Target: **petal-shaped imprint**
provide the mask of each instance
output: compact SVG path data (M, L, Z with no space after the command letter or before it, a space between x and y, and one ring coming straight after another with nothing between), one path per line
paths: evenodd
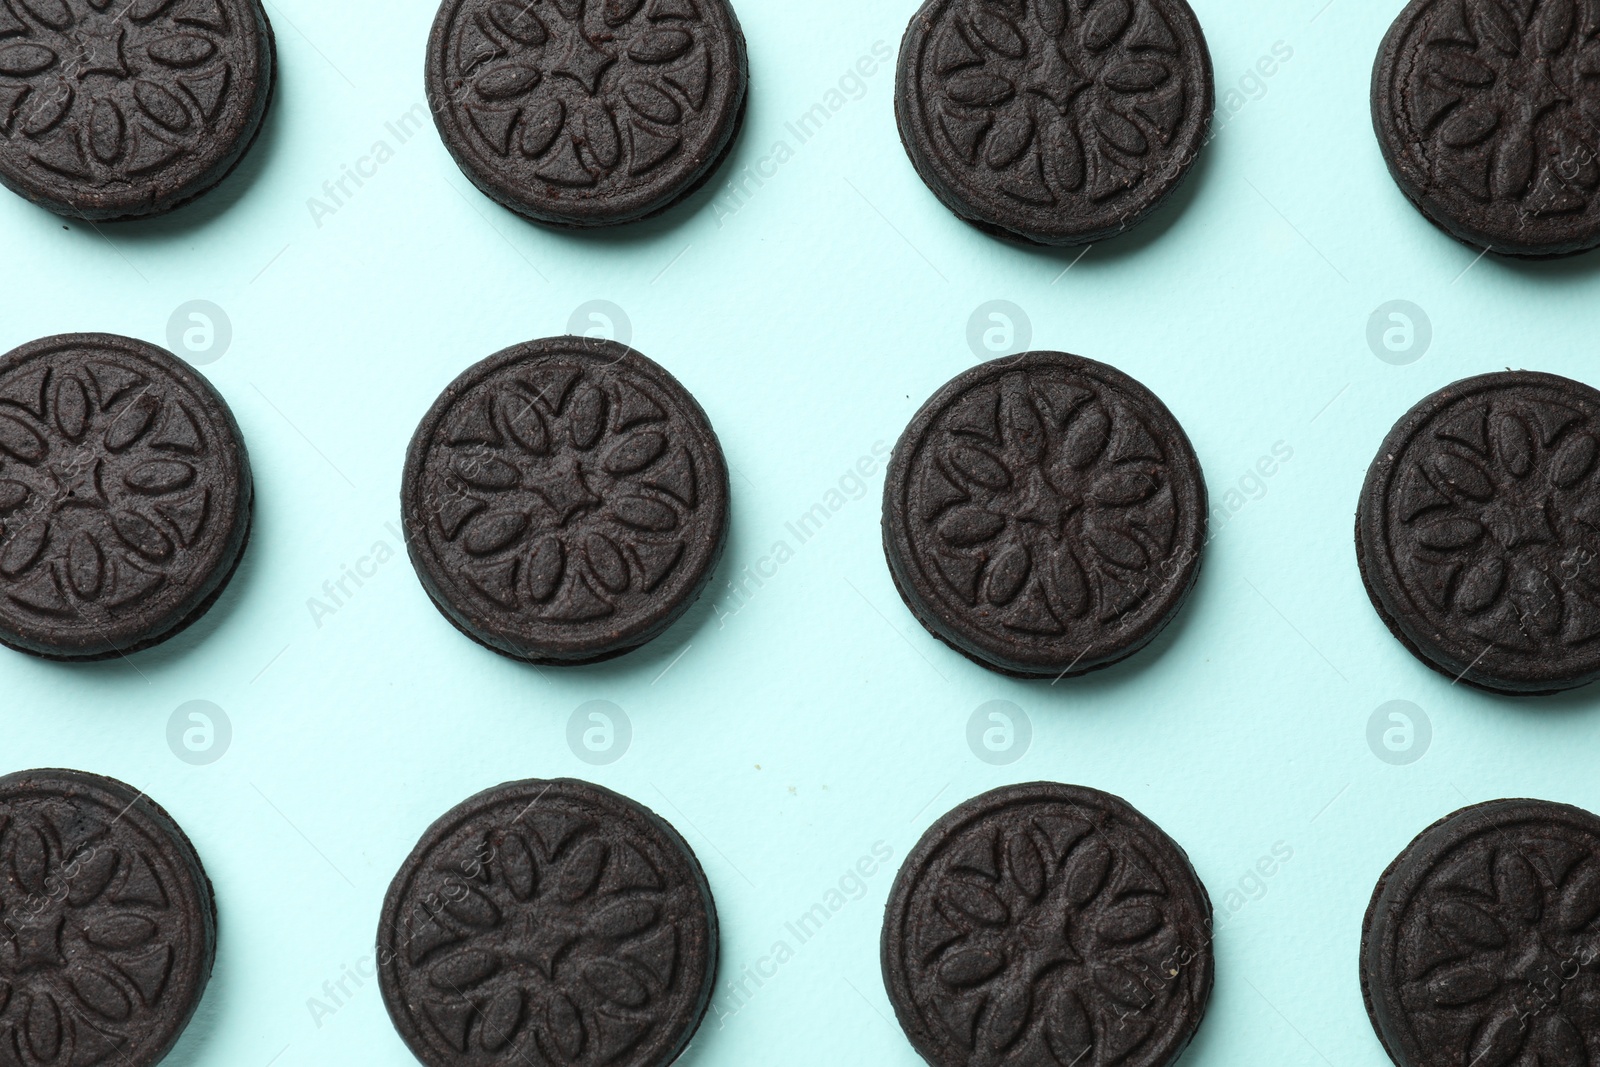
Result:
M15 77L26 77L38 74L54 66L58 58L55 52L43 46L25 43L19 43L0 47L0 74Z
M547 601L559 586L563 573L563 549L559 540L553 536L546 536L537 544L529 555L526 570L528 591L532 599L539 602Z
M497 101L512 99L529 91L539 83L541 74L538 68L520 63L507 63L490 69L478 77L475 83L476 92L486 100Z
M1450 115L1440 127L1438 136L1447 145L1457 148L1467 148L1483 142L1495 131L1499 124L1498 113L1489 109L1476 107L1461 108Z
M537 46L545 43L548 38L548 32L542 21L532 12L530 3L511 0L501 0L489 9L489 18L495 27L517 42L529 46Z
M1469 546L1481 539L1484 531L1482 525L1475 520L1464 516L1447 518L1421 524L1417 527L1416 534L1419 541L1427 547L1443 551L1451 551Z
M651 82L637 80L627 84L623 90L623 95L632 108L643 117L660 125L676 125L682 118L682 109L676 101Z
M588 897L598 885L609 858L609 848L603 840L593 839L583 843L569 857L562 867L557 879L555 890L557 898L570 904Z
M91 599L99 594L104 576L104 559L99 546L86 531L79 531L74 537L69 547L67 563L68 580L75 592L82 598Z
M1468 1060L1475 1067L1507 1067L1523 1049L1527 1034L1527 1026L1514 1009L1507 1009L1488 1021L1479 1032Z
M528 515L519 511L501 511L475 517L467 526L462 544L467 553L480 556L490 555L506 548L518 540L528 526Z
M139 947L153 940L159 929L152 920L138 914L114 912L93 920L86 925L83 932L86 939L98 947L116 950L125 950Z
M174 460L159 460L145 463L125 475L125 483L136 492L148 495L158 495L172 492L186 487L194 481L196 472L189 464Z
M1169 73L1165 65L1149 60L1132 60L1113 67L1102 76L1107 87L1121 93L1134 93L1152 90L1167 81Z
M624 592L629 585L629 573L627 563L621 552L613 542L603 534L592 533L584 540L584 551L592 572L607 591L616 594Z
M159 39L151 43L147 49L150 59L169 67L184 69L196 67L210 59L216 52L216 46L210 39L195 33L177 33Z
M986 449L973 445L957 444L948 452L951 465L972 482L987 489L999 491L1008 488L1012 482L1011 476L1000 459Z
M638 62L652 64L669 62L687 53L695 41L688 32L678 29L652 29L635 38L629 49L628 55Z
M500 962L493 953L477 949L466 949L444 958L430 969L430 981L439 989L459 993L486 980L500 970Z
M984 597L991 604L998 606L1009 604L1020 593L1030 574L1031 564L1027 548L1020 544L1011 544L1003 547L990 566L984 588Z
M1013 883L1030 900L1038 900L1046 888L1045 865L1037 845L1027 832L1015 832L1010 838L1006 846L1007 870Z
M608 1001L630 1008L643 1008L649 1001L649 991L628 967L610 960L598 959L585 964L580 972L584 982Z
M938 532L945 541L958 547L974 546L990 540L1006 527L1006 519L980 508L969 506L960 506L950 510L939 525Z
M120 452L129 448L146 433L160 410L161 401L154 395L145 392L125 407L107 431L104 438L105 447L114 452Z
M124 542L145 558L152 561L162 561L170 557L174 549L173 541L154 523L138 513L122 511L112 515L113 527Z
M1506 945L1506 935L1499 921L1482 908L1470 902L1452 899L1443 901L1434 907L1430 916L1435 929L1455 943L1468 947L1496 949Z
M1427 983L1428 994L1437 1006L1449 1008L1472 1004L1493 994L1500 986L1500 980L1490 971L1468 964L1442 968Z
M121 112L113 101L107 99L96 102L91 113L88 131L88 142L92 153L102 164L110 164L120 156L124 148L126 126Z
M555 990L548 1003L546 1017L548 1027L560 1052L566 1056L569 1062L576 1062L584 1047L586 1034L580 1013L569 997L559 990Z
M0 480L0 515L7 514L21 506L30 497L30 491L27 485L13 480Z
M667 447L667 439L663 434L653 431L642 431L623 438L610 449L603 463L603 467L608 473L618 476L633 474L647 467L658 459Z
M1064 867L1064 874L1067 900L1076 907L1082 907L1097 896L1105 884L1112 865L1112 853L1100 840L1090 840L1079 846L1069 857Z
M1102 51L1120 38L1129 25L1133 12L1126 0L1100 0L1082 24L1081 33L1084 46L1092 52Z
M44 440L37 431L22 421L5 415L0 415L0 452L7 453L27 463L37 463L45 457L47 450Z
M666 532L678 527L678 518L672 508L661 502L640 496L626 496L612 503L612 511L621 522L631 527L649 532Z
M587 384L574 398L570 416L570 426L572 442L578 449L586 451L594 447L604 432L607 412L606 398L602 390Z
M39 520L21 529L0 545L0 573L8 577L16 577L31 568L41 556L48 541L51 526L48 520Z
M1577 933L1590 925L1600 914L1600 866L1590 862L1582 865L1569 879L1558 900L1555 918L1561 929L1569 933Z
M479 1044L486 1052L496 1053L508 1047L515 1039L523 1018L524 1004L522 991L514 986L500 992L490 1003L484 1014L479 1033Z
M939 968L939 977L946 984L955 988L969 988L982 984L1003 970L1006 960L996 949L971 947L958 949L946 955Z
M1026 56L1027 46L1017 27L1005 17L991 10L980 7L973 11L971 25L976 37L992 51L1008 58L1017 59Z
M988 108L996 107L1010 100L1015 92L1012 83L1000 75L981 70L970 70L959 73L949 80L947 89L949 97L957 103L971 107Z
M188 111L178 97L164 87L148 80L140 80L134 84L134 95L142 110L161 127L174 132L181 132L189 128L192 121Z
M1504 587L1506 570L1503 560L1496 556L1489 556L1473 565L1462 577L1456 589L1455 602L1458 609L1467 614L1477 614L1495 603Z
M951 908L975 922L983 925L1000 927L1010 920L1010 911L1002 900L990 890L973 882L961 880L954 880L943 890L942 899Z
M548 100L534 102L523 112L523 122L519 144L520 151L529 158L538 158L548 150L562 130L565 119L565 107L561 100L553 98Z
M104 1018L113 1022L126 1021L132 1014L133 1006L127 995L112 978L97 969L86 968L69 973L68 979L73 991L84 1005Z
M1589 474L1594 469L1596 457L1600 454L1600 446L1592 435L1580 433L1572 436L1562 445L1549 465L1549 481L1556 487L1566 489L1575 485Z
M54 412L56 423L61 432L71 440L76 441L82 437L87 427L89 401L82 382L75 376L65 375L56 381Z

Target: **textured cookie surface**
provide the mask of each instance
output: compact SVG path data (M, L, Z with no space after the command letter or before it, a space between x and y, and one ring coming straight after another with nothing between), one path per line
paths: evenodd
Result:
M1600 154L1596 124L1600 119L1600 12L1590 3L1570 0L1413 0L1394 22L1380 49L1373 75L1371 116L1389 170L1402 190L1430 220L1466 243L1513 256L1554 256L1600 245Z
M424 835L388 890L378 936L381 988L390 1016L412 1052L428 1067L480 1067L555 1064L583 1067L666 1067L686 1048L707 1008L717 968L717 916L703 872L688 846L668 824L635 802L590 783L560 780L509 783L475 796L442 817Z
M1399 1067L1458 1067L1462 1065L1591 1064L1600 1045L1600 963L1596 949L1600 911L1600 819L1582 809L1536 800L1500 800L1461 810L1425 831L1394 861L1378 885L1366 916L1361 947L1361 979L1369 1015L1387 1052Z
M899 1021L915 1049L934 1067L1110 1067L1164 1067L1176 1061L1202 1022L1213 983L1210 900L1182 850L1156 826L1116 796L1052 782L1000 788L962 804L933 825L908 857L890 893L881 946L885 984Z
M1459 381L1418 403L1391 431L1368 472L1357 516L1356 539L1359 562L1369 594L1382 619L1409 649L1440 672L1486 689L1512 693L1540 693L1576 687L1600 677L1600 484L1595 467L1600 448L1600 393L1578 382L1540 372L1502 372Z
M478 641L512 657L551 663L589 662L626 652L657 636L688 609L708 582L723 548L727 526L728 474L717 439L699 405L667 372L640 354L614 342L568 337L532 342L506 350L473 367L448 387L420 425L411 446L401 495L407 545L423 585L445 616Z
M1191 168L1208 136L1214 97L1211 61L1198 21L1184 0L929 0L913 18L900 50L895 107L902 141L924 182L958 216L992 233L1035 243L1064 245L1102 240L1133 226L1173 193Z
M39 769L0 777L0 1063L45 1067L154 1067L172 1049L197 1008L210 977L216 949L216 912L211 888L192 845L169 816L148 798L121 782L75 771Z
M625 223L664 211L703 184L730 150L743 119L749 77L745 43L736 15L724 0L444 0L429 42L426 87L441 137L465 174L489 197L537 222L583 227Z
M252 484L247 454L230 410L208 382L163 349L135 340L111 335L77 334L41 339L0 357L0 643L50 658L98 658L124 654L169 638L201 616L223 589L243 553L251 524Z
M260 0L0 0L0 183L59 214L97 220L143 217L170 211L215 186L235 167L260 130L275 79L272 33Z
M1182 607L1197 576L1206 527L1206 491L1197 459L1182 429L1161 401L1133 379L1103 364L1061 353L1038 352L980 365L950 381L917 414L895 448L886 481L883 525L886 554L896 583L908 606L930 632L980 663L1010 673L1051 677L1106 667L1146 645Z

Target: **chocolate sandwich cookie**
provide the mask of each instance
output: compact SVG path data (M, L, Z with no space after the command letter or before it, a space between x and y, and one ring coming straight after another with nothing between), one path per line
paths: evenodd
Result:
M1382 875L1364 920L1359 974L1369 1016L1386 1051L1398 1067L1434 1067L1589 1064L1600 1038L1600 840L1600 819L1583 809L1537 800L1500 800L1461 809L1417 837Z
M885 482L883 544L896 587L915 616L933 635L982 665L1010 675L1046 677L1078 674L1109 666L1146 646L1183 606L1197 578L1206 532L1206 491L1197 457L1181 427L1163 403L1140 383L1108 366L1064 353L1036 352L979 365L947 383L916 415L895 447Z
M905 860L889 895L881 942L883 980L899 1021L915 1050L933 1067L1116 1065L1120 1067L1167 1067L1177 1060L1203 1021L1213 983L1210 899L1181 847L1124 800L1092 789L1052 782L1003 787L965 802L932 825Z
M420 579L439 610L466 635L507 656L547 664L577 664L618 656L655 638L686 612L708 583L724 548L728 523L728 473L717 438L699 404L668 372L641 354L616 342L563 336L514 346L470 368L446 389L418 427L408 453L402 489L402 512L407 549Z
M1383 41L1374 67L1371 95L1373 126L1391 175L1404 193L1433 224L1474 247L1512 256L1547 257L1581 252L1600 244L1600 160L1595 122L1600 118L1600 81L1595 78L1600 16L1590 4L1561 0L1535 4L1526 0L1412 0L1399 15Z
M171 1052L197 1009L210 977L216 952L217 918L212 888L193 846L167 813L139 791L119 781L72 770L34 770L0 777L0 1062L18 1065L154 1067Z
M1105 240L1134 226L1171 197L1189 172L1208 136L1215 95L1211 60L1199 23L1185 0L1017 0L1008 4L977 0L928 0L913 18L900 48L895 103L900 137L922 180L955 215L995 236L1044 245L1071 245Z
M171 211L215 187L234 169L258 135L271 98L275 75L274 38L260 0L0 0L0 184L60 215L103 221L149 217Z
M488 197L535 222L567 227L598 227L633 222L668 210L704 184L729 153L743 122L749 79L745 40L732 7L724 0L444 0L428 43L426 89L441 138L465 175Z
M583 781L515 781L481 793L448 812L428 829L396 876L386 896L377 939L380 989L391 1019L411 1051L426 1067L490 1067L556 1063L579 1067L667 1067L686 1049L709 1005L718 963L718 921L707 880L687 843L663 819L626 797Z
M123 655L167 640L201 617L221 594L242 556L251 526L253 491L249 461L239 429L223 399L199 373L158 347L128 338L102 334L70 334L40 339L0 357L0 644L49 659L97 659Z
M1356 558L1378 616L1408 649L1442 674L1484 689L1511 694L1548 693L1584 685L1600 677L1600 476L1600 392L1578 382L1541 372L1502 372L1463 380L1433 394L1411 409L1392 429L1368 471L1356 518Z

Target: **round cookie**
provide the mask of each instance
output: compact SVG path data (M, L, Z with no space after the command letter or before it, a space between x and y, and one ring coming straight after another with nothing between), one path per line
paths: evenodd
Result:
M1430 221L1464 243L1505 255L1546 258L1584 251L1600 244L1600 159L1596 153L1596 123L1600 118L1600 86L1592 58L1600 25L1593 7L1564 0L1543 3L1448 0L1412 0L1393 23L1381 46L1372 75L1371 106L1374 129L1390 173L1403 192Z
M728 0L443 0L429 40L426 75L427 94L442 140L464 173L487 197L536 222L563 227L599 227L633 222L667 210L701 188L730 152L744 118L749 79L745 39Z
M718 962L718 920L706 878L688 845L665 821L634 801L593 784L573 780L527 781L502 785L472 797L430 826L397 874L386 896L378 934L379 983L391 1019L413 1054L428 1067L485 1067L556 1063L579 1067L667 1067L685 1050L709 1006Z
M410 446L401 490L406 545L420 580L440 611L468 636L510 657L556 665L592 662L623 654L654 639L687 611L709 582L725 544L728 522L728 473L717 438L699 404L669 373L641 354L616 342L562 336L508 348L471 368L447 388L421 422Z
M1177 1060L1201 1024L1211 993L1214 972L1211 901L1180 846L1122 799L1091 789L1051 782L1004 787L967 801L938 820L915 846L896 877L886 909L880 952L885 985L900 1024L916 1051L933 1067L1004 1064L1008 1067L1058 1067L1068 1064L1168 1067Z
M155 1066L173 1049L200 1003L211 974L216 951L217 917L211 885L190 842L165 810L123 782L72 770L33 770L0 777L0 1062L11 1064Z
M44 658L85 660L120 656L165 641L199 619L221 594L242 556L251 526L253 486L245 445L228 406L204 378L166 351L138 340L104 334L70 334L36 340L0 357L0 643Z
M1600 677L1600 490L1595 464L1600 448L1600 393L1584 384L1550 374L1520 371L1483 375L1455 383L1418 403L1393 427L1367 473L1356 518L1356 551L1363 580L1379 616L1406 647L1435 670L1479 688L1509 694L1550 693L1586 684Z
M1595 946L1600 935L1600 818L1581 809L1542 800L1498 800L1460 810L1421 833L1391 865L1378 883L1363 923L1359 974L1369 1016L1386 1052L1399 1067L1587 1063L1600 1037L1600 963Z
M1197 457L1181 427L1159 399L1133 379L1106 365L1064 353L1036 352L979 365L951 380L922 407L896 445L886 478L883 519L884 550L897 588L911 611L932 634L984 667L1023 677L1060 677L1104 668L1142 649L1176 616L1194 586L1206 537L1206 490Z
M913 18L901 45L896 84L896 114L901 140L924 183L955 215L996 236L1045 246L1099 242L1135 226L1168 199L1187 176L1209 136L1215 91L1210 56L1198 21L1185 0L1022 0L1005 4L971 0L928 0Z
M260 0L24 0L0 2L0 184L60 215L102 221L142 218L170 212L215 187L236 167L261 130L275 81L274 37Z

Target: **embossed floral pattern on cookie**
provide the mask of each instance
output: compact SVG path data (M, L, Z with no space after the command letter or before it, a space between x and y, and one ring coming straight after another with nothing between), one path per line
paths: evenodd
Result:
M742 114L747 79L743 37L726 0L451 0L442 7L430 46L429 93L447 143L470 177L494 197L538 220L573 225L598 225L629 220L669 205L701 181L728 147Z
M158 821L134 806L150 804L126 786L74 772L48 771L13 775L0 781L0 1062L48 1067L91 1067L107 1063L146 1067L159 1061L177 1040L199 1000L211 968L215 938L210 892L191 849L162 815Z
M975 1064L1041 1067L1124 1064L1130 1067L1156 1067L1172 1062L1191 1038L1203 1014L1211 985L1210 904L1180 849L1122 801L1089 789L1040 783L997 790L956 808L926 833L897 878L886 915L882 959L891 1000L917 1051L938 1067Z
M251 0L20 0L0 4L0 174L17 190L62 212L96 218L145 215L175 206L174 199L202 192L236 162L258 129L272 77L270 31L258 4Z
M626 649L674 619L697 594L720 552L726 521L726 471L714 435L692 398L661 369L620 344L565 338L523 346L486 361L449 390L418 432L404 490L409 542L438 599L497 628L515 654L555 660L579 645L595 656Z
M1600 671L1600 394L1579 383L1549 375L1509 372L1461 381L1422 402L1392 432L1370 474L1358 523L1359 545L1370 592L1383 615L1439 669L1493 689L1565 688Z
M251 496L247 461L232 417L206 382L168 354L139 342L103 335L72 335L35 342L0 360L0 640L34 651L65 656L116 654L167 635L221 587L243 548Z
M982 366L948 384L919 414L896 449L885 497L885 541L897 582L918 616L940 636L1012 670L1051 674L1103 665L1140 647L1181 600L1197 569L1204 528L1204 486L1187 439L1164 406L1138 384L1108 367L1062 354L1038 353Z
M897 107L903 140L923 177L955 211L983 226L1042 243L1073 243L1099 239L1132 225L1173 190L1194 161L1208 127L1213 90L1206 46L1192 12L1179 0L931 0L914 19L903 46Z
M391 1014L419 1058L434 1067L461 1064L665 1065L685 1046L708 1002L715 961L715 921L704 879L686 845L659 820L624 798L579 782L528 782L499 787L466 802L429 831L391 889L379 938L386 958L381 977Z

